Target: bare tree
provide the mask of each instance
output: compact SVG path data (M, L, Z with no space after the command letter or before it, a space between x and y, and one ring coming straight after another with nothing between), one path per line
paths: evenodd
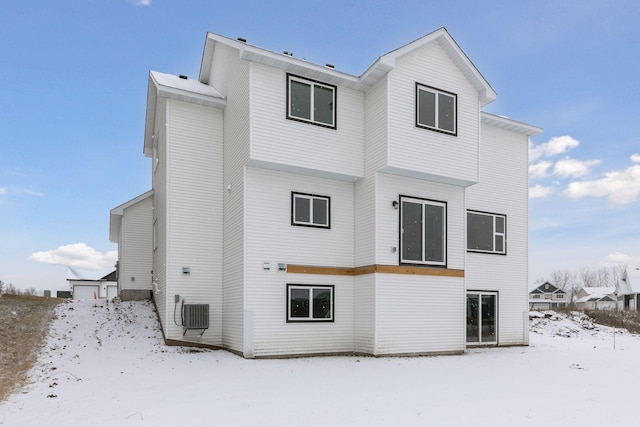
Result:
M19 295L20 293L20 291L11 283L9 283L4 285L5 287L4 293L7 294Z
M2 294L4 290L4 282L0 280L0 294Z
M28 288L22 292L23 295L32 296L37 296L38 294L38 292L36 288L35 287L32 287Z
M550 282L559 288L565 291L568 295L570 304L573 305L575 301L577 292L579 288L579 283L577 279L576 274L568 270L553 270L550 276Z

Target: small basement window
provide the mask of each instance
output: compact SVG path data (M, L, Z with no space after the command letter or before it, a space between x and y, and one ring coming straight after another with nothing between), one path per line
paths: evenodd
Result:
M333 322L333 296L334 286L287 284L287 322L299 322L316 321Z

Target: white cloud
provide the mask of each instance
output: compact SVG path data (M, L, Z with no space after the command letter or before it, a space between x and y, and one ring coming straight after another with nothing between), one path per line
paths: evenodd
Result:
M529 168L529 176L536 178L541 178L546 176L547 172L547 171L552 165L552 163L547 161L542 161L535 164L530 165Z
M551 157L563 153L578 146L580 142L572 137L567 135L567 136L554 137L545 143L535 146L531 143L529 150L529 161L531 162L537 160L540 156Z
M570 183L564 193L567 196L574 199L579 199L587 196L598 197L607 197L613 204L622 205L634 202L640 194L640 155L635 154L630 158L635 164L624 170L620 171L614 171L606 173L603 178L595 180L579 181Z
M135 4L137 6L150 6L152 1L153 0L137 0Z
M4 188L0 187L0 195L7 195L8 193L8 191Z
M592 160L582 161L574 159L569 158L565 158L556 162L553 173L554 175L564 177L578 178L586 175L590 172L590 168L600 163L600 160Z
M549 195L553 192L553 188L548 186L543 186L539 184L529 188L529 198L543 198Z
M114 267L117 257L117 251L110 251L103 254L88 246L84 243L76 243L58 247L57 249L32 253L29 257L30 260L41 263L59 265L95 270L100 270Z
M619 252L614 252L604 257L604 258L600 264L603 265L621 265L636 266L640 266L640 256L629 255Z
M25 189L21 191L23 192L23 193L31 196L40 197L44 197L44 193L35 191L33 190Z

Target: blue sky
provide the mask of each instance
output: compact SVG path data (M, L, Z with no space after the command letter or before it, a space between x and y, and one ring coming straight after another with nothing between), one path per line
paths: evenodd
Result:
M0 143L0 279L21 288L66 289L66 265L105 273L114 263L116 246L108 241L110 209L150 189L150 161L142 153L148 71L153 70L197 78L206 32L247 39L252 44L275 51L289 51L314 63L333 63L336 69L360 76L379 56L443 26L447 29L499 95L485 110L544 128L544 133L532 139L530 177L530 283L559 269L576 270L611 263L640 264L640 60L640 3L633 1L427 1L256 1L68 0L52 1L5 2L0 15L1 64Z

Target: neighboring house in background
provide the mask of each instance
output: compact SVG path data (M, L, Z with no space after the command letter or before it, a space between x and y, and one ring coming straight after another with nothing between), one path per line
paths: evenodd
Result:
M249 358L289 355L356 353L376 355L460 353L472 345L528 345L528 138L541 132L539 128L480 110L497 97L494 91L444 27L378 58L360 77L299 59L210 33L206 37L199 79L150 72L143 153L151 159L152 191L112 210L110 238L119 245L121 297L126 289L152 292L166 341L193 342L227 349ZM141 261L153 276L142 280L124 269ZM132 252L120 248L135 242L141 250ZM137 225L128 228L129 215Z
M617 288L617 308L621 310L628 310L637 311L640 306L640 267L628 267L625 271L621 279L619 280Z
M85 274L78 271L68 266L67 271L67 278L73 299L99 299L106 298L110 299L116 297L117 295L116 270L98 279L88 279Z
M149 191L115 208L110 211L110 241L118 244L118 259L117 272L118 294L122 300L136 300L147 299L151 298L152 282L152 267L151 250L153 243L153 191Z
M531 291L529 293L529 308L532 310L544 310L560 308L566 308L570 302L567 293L561 289L548 282L544 282Z
M616 287L581 287L578 291L576 295L575 308L583 310L612 310L616 309L617 303Z

